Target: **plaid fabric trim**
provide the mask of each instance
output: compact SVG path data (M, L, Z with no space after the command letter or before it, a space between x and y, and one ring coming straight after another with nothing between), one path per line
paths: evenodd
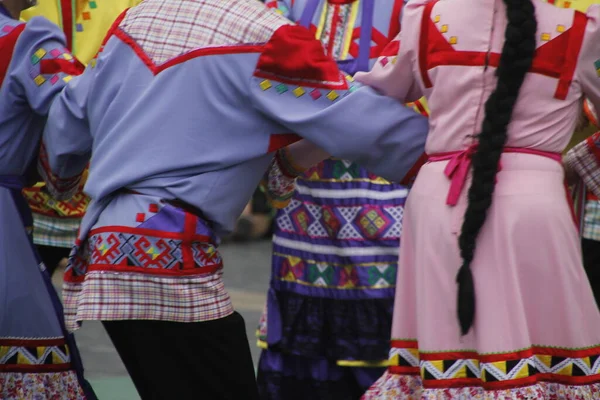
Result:
M599 132L577 145L567 153L564 162L566 169L575 171L583 181L586 188L593 192L596 196L600 196L600 160L596 153L600 154L600 149Z
M33 213L34 224L33 239L36 245L65 248L72 248L77 238L77 235L81 221L81 218L65 218L49 217Z
M591 200L586 202L585 206L584 223L583 232L582 236L587 239L598 241L600 241L600 201L595 200Z
M93 271L87 273L83 282L64 282L63 288L64 310L67 328L71 331L78 329L83 320L156 320L189 323L220 319L232 314L234 310L229 295L226 291L222 279L222 272L198 277L182 277L150 276L145 274L127 273L107 271Z
M161 64L185 53L202 48L261 43L267 42L278 27L292 23L255 0L194 0L180 1L147 0L129 11L119 27L135 41L155 64Z

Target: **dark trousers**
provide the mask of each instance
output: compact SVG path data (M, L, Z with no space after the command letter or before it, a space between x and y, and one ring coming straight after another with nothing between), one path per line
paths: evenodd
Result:
M583 263L595 297L597 305L600 305L600 241L598 241L587 239L582 239Z
M46 267L51 278L56 268L57 270L58 265L63 258L68 258L70 254L71 248L56 247L37 245L36 247L39 255L42 261Z
M194 323L182 323L144 320L102 321L105 327L131 377L142 400L184 400L188 399L201 400L259 400L253 364L243 318L237 312L225 318L213 321Z

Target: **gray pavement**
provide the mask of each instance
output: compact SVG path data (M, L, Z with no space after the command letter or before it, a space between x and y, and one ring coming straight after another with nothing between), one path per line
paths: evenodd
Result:
M263 241L244 244L232 243L223 245L220 249L224 259L225 283L231 295L236 310L244 316L253 357L256 364L259 354L259 350L256 346L255 333L256 327L264 306L270 273L270 261L271 245L270 241ZM77 331L76 336L86 370L86 376L94 388L100 400L138 400L139 398L125 368L103 328L99 322L85 322L81 329Z

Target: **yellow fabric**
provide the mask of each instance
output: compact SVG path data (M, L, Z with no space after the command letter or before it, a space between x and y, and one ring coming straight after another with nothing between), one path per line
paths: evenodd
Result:
M82 63L86 64L96 55L107 32L110 28L117 17L127 8L133 7L141 2L141 0L76 0L71 3L76 9L73 14L76 24L81 24L83 31L77 31L74 26L74 48L72 52ZM43 16L62 28L62 19L60 13L60 0L39 0L38 5L22 12L21 18L26 21L35 16Z
M589 7L593 4L600 4L600 1L596 0L556 0L555 3L556 6L564 8L573 8L577 10L582 12L586 12Z
M73 28L73 48L72 52L82 63L87 64L97 54L108 31L117 17L126 9L138 4L143 0L71 0L70 4L75 9L72 14L75 21ZM34 213L61 218L81 218L84 214L89 199L78 193L75 197L75 202L71 201L57 202L50 197L48 193L39 189L44 184L39 184L33 189L24 189L24 194ZM21 15L21 19L26 21L35 16L43 16L63 29L60 0L39 0L38 5L24 11ZM82 178L82 184L87 176L87 169ZM77 24L81 26L81 30L77 30Z

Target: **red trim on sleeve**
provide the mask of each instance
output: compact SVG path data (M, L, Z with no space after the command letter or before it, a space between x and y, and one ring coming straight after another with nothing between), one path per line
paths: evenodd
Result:
M348 89L347 81L341 73L335 61L331 58L326 56L321 42L314 38L306 28L293 25L285 25L278 29L266 44L258 61L254 76L290 84L301 85L307 87L344 90Z
M0 86L4 79L11 61L14 49L16 42L21 34L25 28L25 24L21 24L16 26L13 30L6 35L0 38Z
M565 100L568 94L569 88L574 76L586 28L588 19L586 15L575 10L573 24L569 31L569 42L566 53L565 61L556 91L554 97L560 100Z

